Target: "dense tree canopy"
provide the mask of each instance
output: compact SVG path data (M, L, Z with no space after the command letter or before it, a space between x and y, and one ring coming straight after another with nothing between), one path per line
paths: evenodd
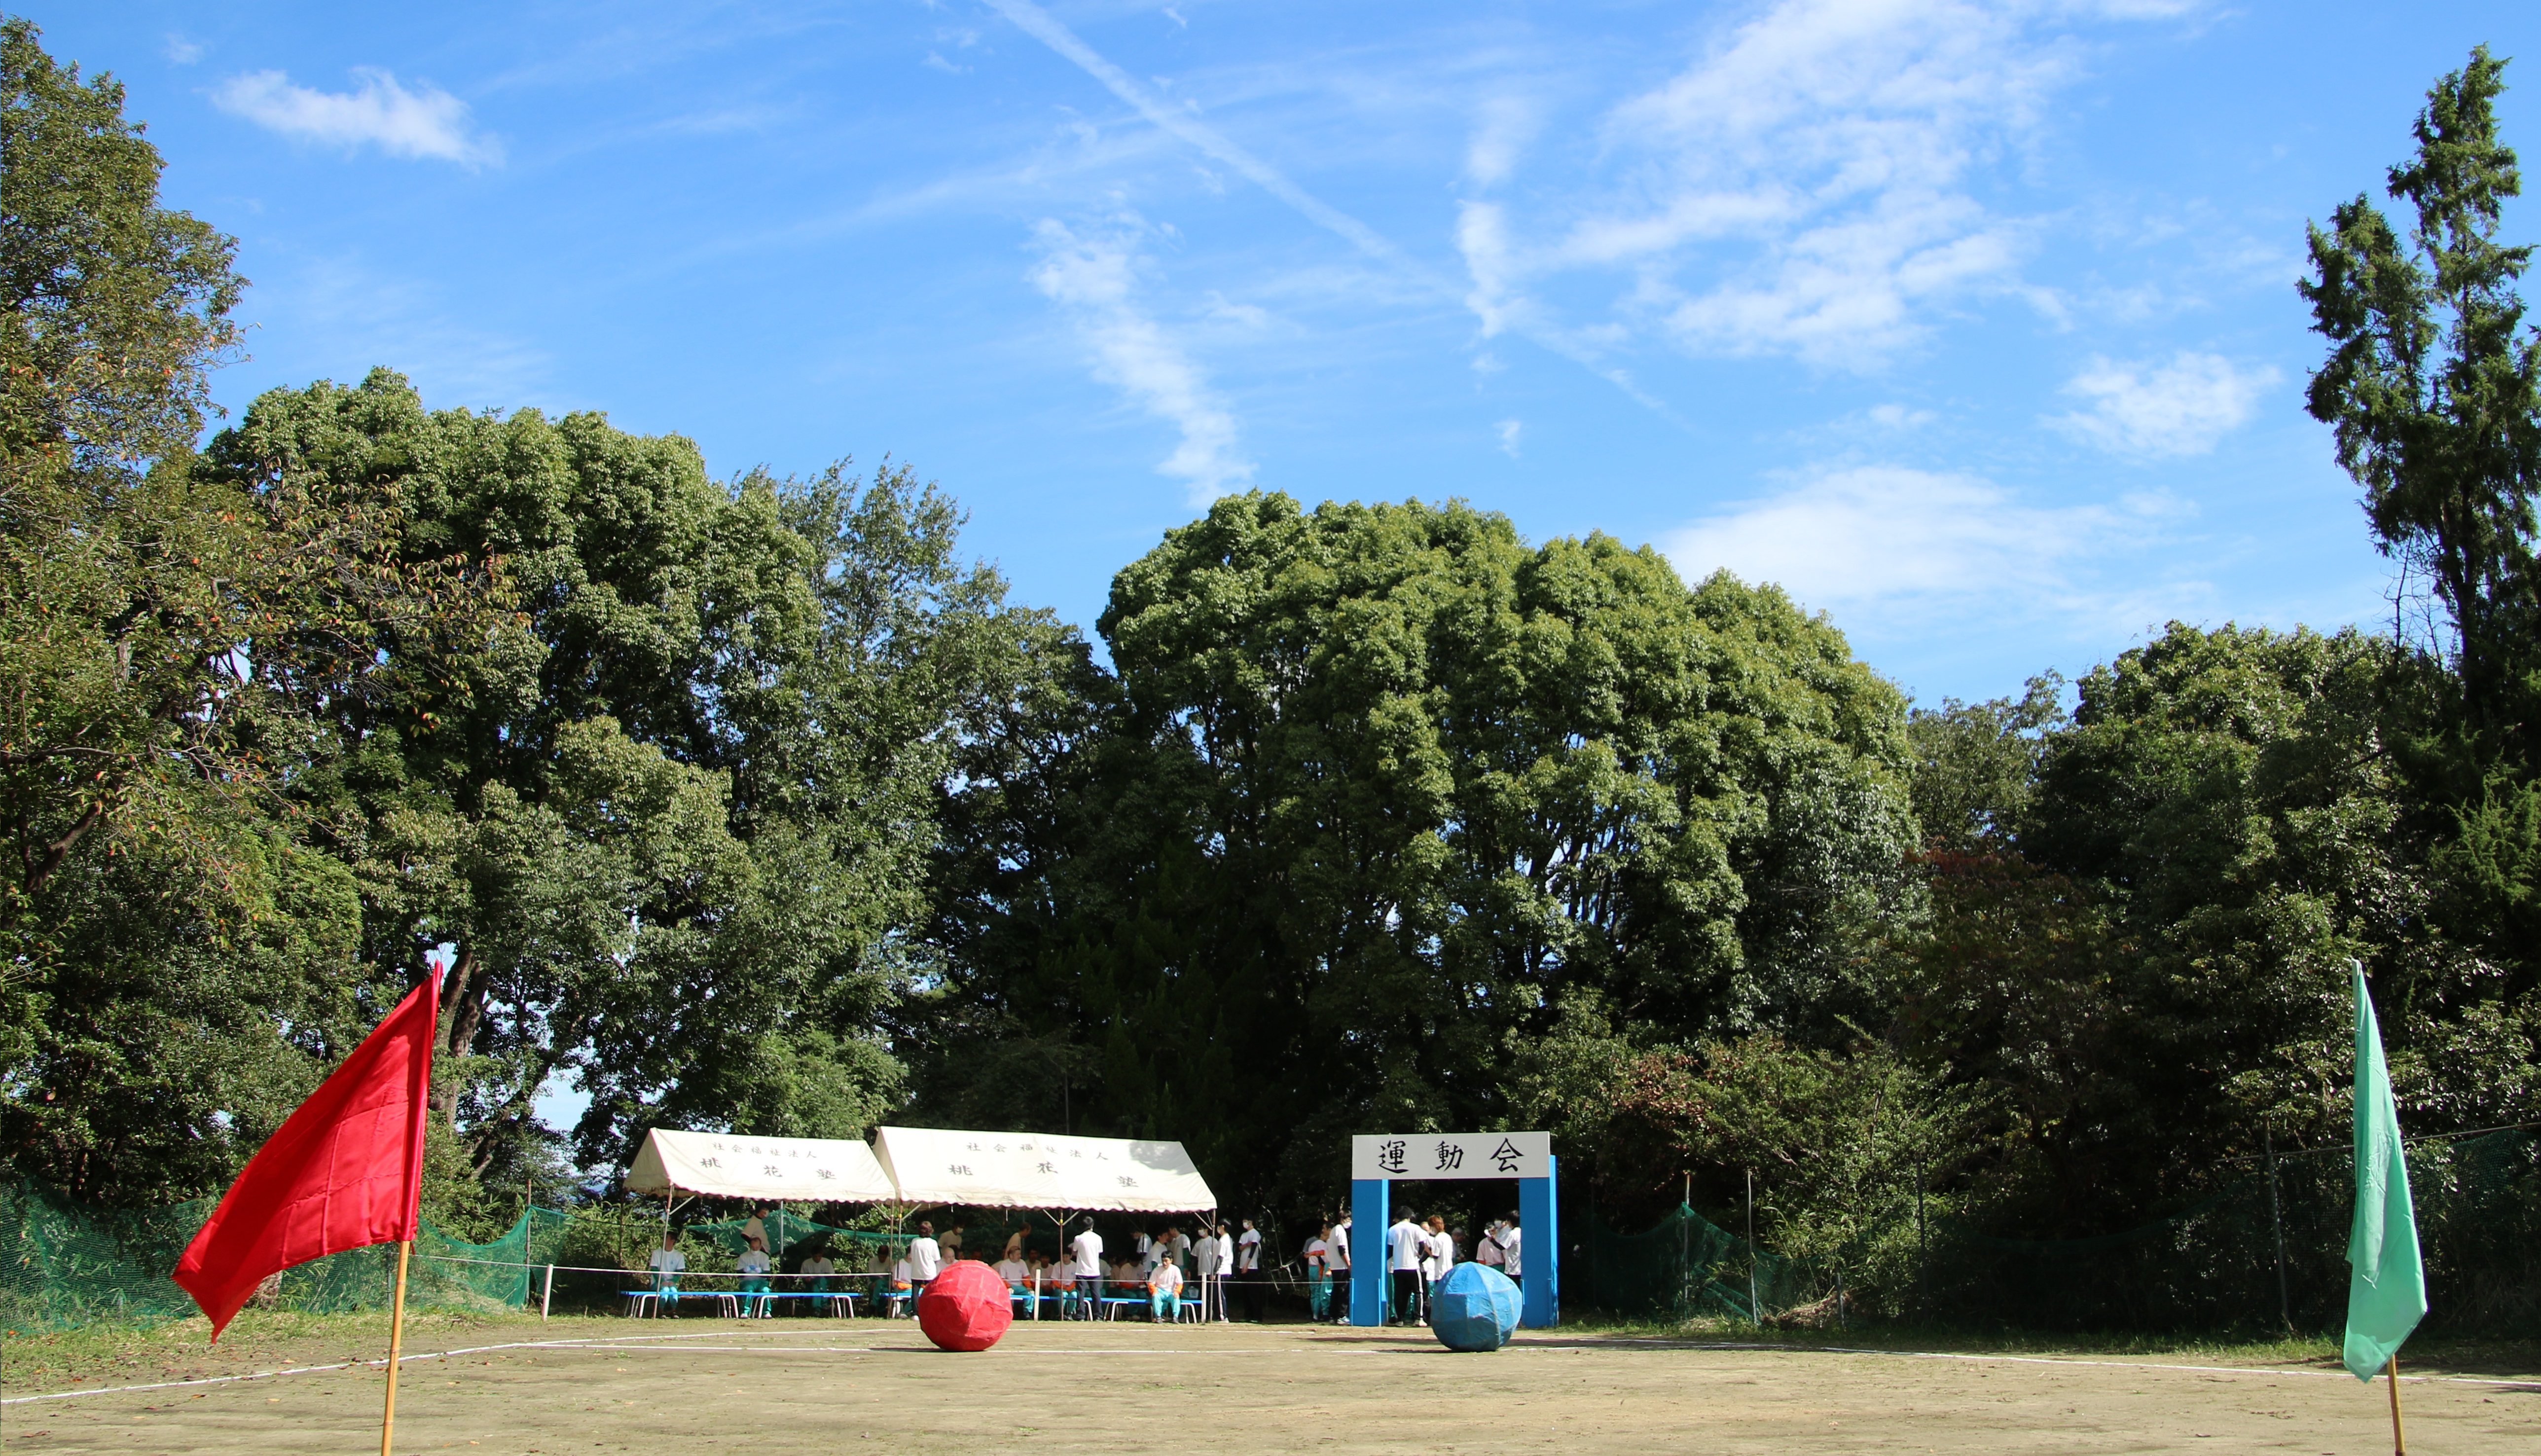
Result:
M1600 536L1527 543L1508 518L1463 505L1225 497L1119 571L1094 645L961 556L954 503L904 469L717 479L689 440L621 432L600 414L432 410L397 373L270 392L207 442L208 371L236 346L231 240L156 202L159 162L109 77L86 82L6 21L0 48L0 1156L86 1199L144 1205L211 1193L446 942L431 1208L465 1229L527 1170L615 1167L647 1125L850 1136L883 1118L1182 1138L1229 1205L1299 1217L1336 1202L1350 1132L1550 1126L1586 1210L1621 1223L1756 1188L1767 1244L1840 1270L1874 1307L1912 1277L1924 1194L1969 1227L2029 1237L2104 1234L2194 1203L2265 1149L2335 1147L2344 1134L2349 957L2368 967L2413 1136L2529 1121L2541 1086L2541 603L2532 497L2541 441L2541 345L2514 291L2528 253L2496 240L2520 176L2493 115L2504 65L2482 52L2436 85L2390 189L2418 218L2407 241L2360 195L2312 232L2307 297L2330 350L2309 397L2362 489L2368 527L2442 620L2387 634L2179 625L2070 682L2046 672L2016 697L1918 709L1775 586L1680 578L1656 552ZM578 1128L543 1128L533 1101L559 1078L592 1095Z
M958 843L943 932L950 981L930 1005L988 1044L950 1043L928 1099L967 1112L984 1065L1014 1065L985 1084L1002 1100L1040 1081L1036 1110L1054 1117L1068 1067L1096 1073L1070 1111L1080 1126L1179 1134L1253 1195L1326 1186L1352 1128L1485 1126L1510 1113L1499 1071L1511 1047L1549 1029L1566 1003L1597 1007L1666 1031L1770 1028L1822 1037L1847 1010L1872 1006L1865 952L1908 889L1901 856L1914 841L1902 698L1851 657L1840 635L1779 596L1721 576L1689 590L1655 553L1599 537L1527 546L1505 518L1456 505L1327 506L1308 512L1276 493L1229 497L1121 573L1101 624L1118 673L1073 713L1012 724L1026 739L971 772L957 797L1024 807L1043 824L1020 836L958 804L954 821L1032 848L990 855Z

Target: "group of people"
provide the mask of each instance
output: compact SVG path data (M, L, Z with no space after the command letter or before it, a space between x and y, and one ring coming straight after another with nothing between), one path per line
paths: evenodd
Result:
M1195 1238L1173 1225L1157 1237L1140 1230L1120 1258L1107 1260L1104 1240L1088 1216L1057 1260L1027 1248L1022 1231L1012 1232L992 1269L1020 1298L1057 1297L1061 1316L1095 1317L1104 1309L1104 1285L1144 1296L1155 1321L1178 1320L1187 1293L1213 1280L1241 1290L1247 1319L1261 1320L1264 1290L1260 1282L1262 1236L1250 1218L1237 1227L1201 1222ZM888 1276L883 1295L911 1302L950 1263L963 1257L961 1228L950 1228L940 1238L931 1222L923 1221L896 1256L878 1245L865 1277ZM762 1215L753 1215L738 1230L746 1246L734 1266L743 1315L773 1315L775 1271ZM665 1306L676 1304L689 1266L675 1230L665 1230L661 1247L649 1256L655 1290ZM841 1273L825 1242L805 1258L787 1292L828 1293Z
M1104 1285L1144 1291L1152 1319L1163 1322L1179 1319L1186 1292L1198 1281L1202 1290L1210 1283L1241 1291L1248 1319L1261 1320L1264 1289L1260 1283L1262 1237L1252 1219L1242 1219L1240 1231L1222 1223L1198 1225L1198 1240L1171 1225L1159 1237L1139 1229L1119 1258L1107 1258L1106 1242L1090 1216L1084 1218L1059 1259L1025 1265L1014 1248L997 1270L1019 1293L1026 1288L1024 1280L1038 1275L1038 1287L1056 1289L1062 1314L1092 1318L1104 1308ZM1233 1312L1221 1306L1219 1313L1230 1319Z
M1154 1321L1179 1320L1186 1298L1215 1282L1251 1321L1264 1318L1263 1236L1250 1218L1236 1226L1202 1221L1188 1234L1177 1224L1156 1235L1137 1230L1116 1257L1087 1215L1055 1259L1028 1248L1021 1230L1011 1233L992 1269L1020 1298L1056 1297L1061 1317L1096 1317L1106 1309L1106 1285L1117 1291L1113 1300L1143 1298ZM1426 1324L1431 1290L1464 1256L1467 1238L1438 1212L1419 1219L1409 1206L1401 1206L1370 1257L1381 1260L1389 1323ZM1346 1323L1352 1258L1350 1217L1323 1220L1301 1258L1311 1317ZM963 1250L961 1227L938 1234L928 1221L895 1254L878 1244L864 1277L886 1279L885 1295L911 1302ZM735 1265L744 1315L773 1314L775 1269L762 1216L753 1215L739 1230L746 1246ZM1518 1214L1492 1220L1471 1245L1471 1258L1522 1282L1522 1243ZM676 1303L688 1265L675 1233L668 1230L649 1262L664 1304ZM805 1258L789 1292L829 1293L841 1272L826 1243ZM1235 1310L1221 1305L1218 1313L1233 1319Z
M1465 1233L1448 1227L1443 1214L1434 1213L1422 1221L1408 1205L1397 1206L1395 1222L1385 1230L1378 1256L1385 1273L1389 1323L1426 1324L1430 1291L1458 1264ZM1347 1323L1352 1220L1346 1213L1337 1220L1327 1217L1303 1250L1302 1263L1312 1318ZM1473 1261L1500 1269L1510 1279L1523 1281L1519 1214L1513 1213L1491 1222L1473 1246Z

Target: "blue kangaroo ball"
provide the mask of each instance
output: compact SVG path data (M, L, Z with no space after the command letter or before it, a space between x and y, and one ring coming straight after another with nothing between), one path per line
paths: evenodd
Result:
M1431 1291L1430 1331L1449 1350L1487 1352L1503 1347L1518 1328L1521 1306L1520 1287L1496 1270L1483 1264L1458 1264Z

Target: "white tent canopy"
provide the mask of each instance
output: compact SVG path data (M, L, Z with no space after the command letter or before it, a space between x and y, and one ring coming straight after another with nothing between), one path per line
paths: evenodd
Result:
M1180 1142L883 1127L876 1130L875 1152L905 1202L1048 1209L1160 1212L1211 1210L1217 1206L1215 1197Z
M824 1202L871 1202L896 1201L893 1184L871 1149L859 1140L770 1137L655 1128L649 1132L624 1178L628 1193L653 1196L678 1191L712 1196L773 1201L806 1201Z

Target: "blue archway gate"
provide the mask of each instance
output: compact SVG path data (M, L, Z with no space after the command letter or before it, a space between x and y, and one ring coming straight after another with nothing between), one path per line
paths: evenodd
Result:
M1559 1325L1559 1230L1555 1183L1557 1163L1547 1131L1353 1135L1351 1161L1350 1324L1370 1327L1382 1324L1385 1280L1384 1232L1391 1219L1390 1188L1393 1181L1518 1180L1523 1328L1544 1329Z

